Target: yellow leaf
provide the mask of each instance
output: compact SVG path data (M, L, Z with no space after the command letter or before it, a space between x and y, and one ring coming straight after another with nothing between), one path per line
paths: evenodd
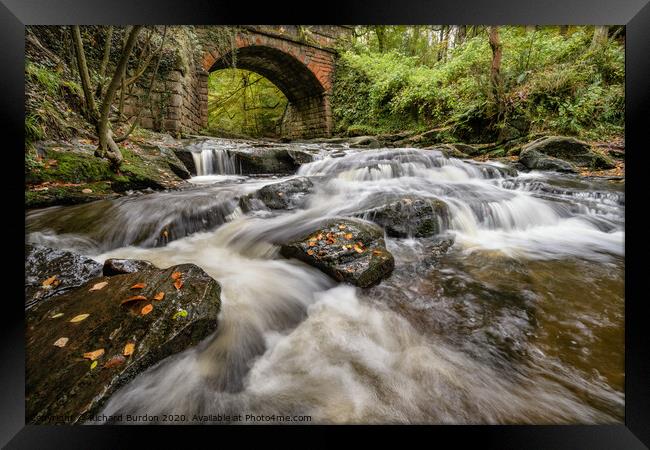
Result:
M95 350L91 352L84 353L83 356L85 359L89 359L93 361L97 359L102 356L105 352L103 348L101 349Z
M142 315L146 315L150 313L153 309L153 305L151 304L147 304L142 308L141 313Z
M71 323L75 323L80 322L84 320L88 317L89 317L89 314L82 314L76 316L70 320Z
M98 363L97 361L93 361L90 367L91 371L92 370L96 368Z
M66 337L62 337L55 341L54 345L61 348L65 347L69 339Z
M127 343L124 348L123 353L124 356L128 356L132 355L134 351L135 345L134 343Z
M348 233L344 235L345 239L350 240L353 238L353 234L352 233Z
M103 282L97 283L93 285L91 289L88 291L95 291L103 289L103 288L109 283L105 281Z
M55 315L51 316L51 319L54 319L60 317L64 315L63 313L56 313L58 314L53 314Z

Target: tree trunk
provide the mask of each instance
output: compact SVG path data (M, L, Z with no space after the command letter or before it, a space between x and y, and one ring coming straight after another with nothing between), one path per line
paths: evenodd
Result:
M491 78L492 91L497 107L499 117L501 117L503 110L503 102L501 94L501 77L500 73L502 54L502 48L499 36L499 26L490 26L489 31L489 42L492 52L492 58L490 80Z
M608 26L595 26L591 45L591 49L595 49L606 42L608 38L608 34L609 28Z
M99 82L97 87L96 94L99 97L101 97L104 83L104 79L110 55L111 43L113 31L113 26L109 26L106 34L105 41L103 57L99 71Z
M385 50L385 27L383 26L379 26L379 25L374 27L375 33L377 36L379 53L383 53Z
M85 54L81 37L80 28L78 25L74 25L70 30L71 36L74 46L77 64L81 81L83 91L86 104L86 114L91 123L96 123L98 116L97 109L92 90Z
M123 158L119 149L112 137L113 135L109 125L109 116L111 107L117 90L120 84L131 53L136 42L137 38L142 26L133 26L130 32L120 59L115 69L113 76L104 96L101 108L97 129L99 140L99 146L97 150L98 156L107 157L111 162L114 170L118 170Z
M465 25L459 25L458 27L457 25L456 39L455 37L454 47L460 45L465 41L467 33L467 26Z
M569 27L568 25L562 25L559 27L559 31L560 35L564 37L567 36Z

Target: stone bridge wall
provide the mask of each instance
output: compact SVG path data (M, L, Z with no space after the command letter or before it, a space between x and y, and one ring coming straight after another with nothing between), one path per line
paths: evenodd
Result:
M350 28L339 26L245 26L236 37L236 67L257 72L272 81L287 97L289 104L281 125L281 135L291 138L329 136L332 130L332 118L329 99L333 84L336 52L334 48L338 40L349 36ZM169 72L164 81L155 84L151 98L153 107L144 108L140 121L142 127L175 133L194 134L208 126L208 77L210 72L229 67L227 55L222 55L209 43L205 46L202 61L194 61L188 57L184 58L185 65ZM135 114L138 97L128 99L125 111L126 116ZM190 54L190 50L180 49Z

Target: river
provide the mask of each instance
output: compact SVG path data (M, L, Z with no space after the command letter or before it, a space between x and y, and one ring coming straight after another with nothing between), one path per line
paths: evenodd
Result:
M188 423L204 415L217 424L223 416L249 415L264 423L276 417L311 416L311 423L622 423L624 418L624 184L547 172L513 173L497 162L481 163L448 158L436 150L396 149L357 150L312 144L305 145L318 159L300 167L297 175L309 177L316 187L299 209L278 212L262 208L244 214L237 199L270 183L292 177L242 177L224 149L235 144L218 139L195 156L199 173L188 190L128 196L81 205L33 210L27 214L28 241L81 252L101 262L110 257L146 259L161 267L190 262L200 266L223 286L219 330L196 347L166 359L135 378L110 398L102 413L158 416L176 413ZM430 257L439 238L386 238L387 247L395 257L395 272L375 287L363 290L333 281L318 270L300 262L281 258L276 243L304 232L323 217L360 214L390 198L406 194L446 201L450 215L444 235L455 238L453 247L441 257ZM165 231L178 238L165 243Z

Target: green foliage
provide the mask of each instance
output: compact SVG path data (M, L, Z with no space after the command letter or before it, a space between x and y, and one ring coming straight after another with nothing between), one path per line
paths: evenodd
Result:
M384 27L384 52L379 53L373 30L366 41L358 39L339 59L332 101L332 107L337 132L344 133L358 128L374 129L385 132L428 129L451 125L457 138L476 142L493 142L502 136L533 132L549 132L575 135L591 139L604 138L622 133L624 120L624 46L613 39L596 48L590 45L594 27L572 27L568 36L562 36L557 27L540 27L531 32L522 27L499 27L503 53L501 75L505 112L497 117L497 107L491 91L490 70L492 54L486 34L480 29L474 29L474 36L440 54L440 44L434 40L424 49L424 39L417 42L425 56L414 56L413 48L405 44L416 32L410 27Z
M283 93L272 83L261 75L249 71L238 69L224 69L212 73L209 78L208 127L213 132L225 132L255 137L276 135L287 106L287 100Z

